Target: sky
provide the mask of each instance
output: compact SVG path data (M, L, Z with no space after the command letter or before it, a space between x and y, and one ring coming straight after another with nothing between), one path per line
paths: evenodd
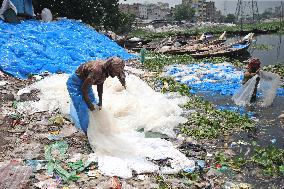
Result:
M226 12L229 13L235 13L236 8L237 4L237 0L212 0L211 1L214 1L216 4L217 9L222 11L223 12L224 12L224 5L226 5L227 9L225 9ZM160 2L169 3L171 7L182 2L182 0L142 0L121 0L118 2L122 3L126 3L130 4L135 3L145 3L143 2L154 3ZM280 5L280 1L270 0L257 0L260 13L264 11L265 9L273 7L278 6ZM210 1L210 0L206 0L209 1Z

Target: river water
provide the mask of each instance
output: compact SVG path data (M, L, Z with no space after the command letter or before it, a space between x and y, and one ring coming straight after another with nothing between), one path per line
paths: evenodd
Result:
M252 45L248 50L251 55L251 56L258 57L261 61L263 66L264 65L269 65L273 64L280 63L284 65L284 35L282 34L271 34L267 35L260 35L256 36L255 41ZM255 45L257 46L262 45L264 45L268 47L268 49L263 49L263 50L252 47Z
M284 96L276 96L273 103L270 107L265 108L251 107L247 107L246 110L252 112L256 120L258 120L256 127L257 127L256 132L250 133L242 133L236 134L232 136L231 140L243 140L249 142L256 141L260 146L264 146L273 145L279 148L284 149L284 126L280 124L278 117L284 110ZM256 57L260 59L262 63L262 66L267 65L281 64L284 65L284 34L269 34L267 35L257 35L252 45L248 50L249 54L245 55L244 59L250 57ZM244 181L252 184L256 187L263 188L277 188L283 188L283 177L275 180L263 180L254 176L252 173L255 168L253 167L249 170L242 170L246 172L244 174ZM234 106L230 96L217 95L212 98L212 96L208 96L203 94L199 94L205 99L210 101L218 106ZM253 48L255 47L259 47L261 46L268 47L263 49L259 48ZM228 40L232 40L236 38L232 38Z
M284 125L281 126L280 121L278 117L284 109L284 94L276 96L272 105L266 108L261 108L255 105L245 108L244 111L251 114L253 119L256 120L256 129L252 132L244 132L233 134L228 141L244 141L250 143L255 140L259 146L265 147L271 145L273 145L284 150ZM267 35L260 35L256 36L254 41L245 57L239 57L242 59L246 59L252 56L260 59L262 63L262 66L267 65L273 65L279 63L284 65L284 35L276 34L271 34ZM263 180L259 177L253 174L255 168L254 166L248 169L242 170L243 178L240 180L253 184L254 188L282 188L284 181L283 177L281 177L272 181L271 179ZM195 90L197 95L202 97L202 98L211 102L218 108L223 107L227 107L228 109L237 107L232 100L232 94L212 94L212 91L208 90L208 92L204 91L203 85L200 88ZM236 154L241 154L249 150L253 152L252 146L248 145L234 150ZM194 72L188 72L187 76L191 76L198 71L207 68L207 66ZM236 40L236 37L227 39L229 42ZM227 74L233 76L235 73L234 71ZM218 83L213 84L213 86L218 88ZM182 70L186 70L186 67L181 67ZM222 72L216 75L222 76ZM266 48L255 48L262 46ZM221 83L225 81L220 80ZM224 88L227 87L225 83ZM187 84L192 87L188 82Z
M265 35L256 35L249 49L248 48L248 53L244 54L243 56L239 57L241 60L245 60L249 58L250 57L256 57L260 59L262 63L262 65L273 65L279 63L284 65L284 34L269 34ZM227 41L227 42L231 42L235 41L240 37L229 37Z

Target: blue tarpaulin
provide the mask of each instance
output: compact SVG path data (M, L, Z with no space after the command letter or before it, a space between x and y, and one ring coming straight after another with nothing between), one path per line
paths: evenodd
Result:
M46 71L53 73L62 72L71 73L81 64L89 60L106 59L112 56L118 56L124 59L130 59L136 57L128 53L113 41L107 37L97 32L93 29L82 23L74 20L63 19L56 22L45 23L34 20L23 21L21 24L15 25L7 24L0 20L0 69L7 73L19 78L26 78L30 74L39 74Z
M33 16L34 12L33 14L33 9L32 0L11 0L11 1L17 9L17 13L25 13L31 16Z

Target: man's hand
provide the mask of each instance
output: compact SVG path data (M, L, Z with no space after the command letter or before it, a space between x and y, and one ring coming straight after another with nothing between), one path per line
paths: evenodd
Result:
M89 108L91 112L92 111L98 111L102 109L102 107L97 105L92 104Z

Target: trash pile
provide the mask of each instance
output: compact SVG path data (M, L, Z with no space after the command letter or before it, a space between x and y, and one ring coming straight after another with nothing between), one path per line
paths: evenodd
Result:
M70 73L76 69L81 63L91 60L101 59L105 59L112 56L118 56L124 59L129 59L134 57L134 55L128 54L125 50L105 36L97 32L93 29L78 21L65 19L58 20L60 21L46 23L33 20L22 21L22 24L13 25L5 23L0 20L0 30L1 36L0 41L1 45L0 50L0 69L16 77L24 79L25 78L32 74L39 74L47 71L51 73Z
M208 95L212 95L212 96L217 94L222 95L228 95L232 96L236 91L238 89L241 87L241 83L243 79L243 70L235 68L232 64L228 63L221 63L217 64L209 63L203 63L199 64L179 65L170 66L166 68L166 74L174 77L176 81L186 84L191 87L191 93L204 93ZM280 87L277 91L277 96L284 96L284 89Z
M184 27L183 27L175 25L169 25L156 28L152 25L148 25L144 27L138 27L141 29L151 32L155 32L159 33L160 32L178 32L185 31L186 29L185 25Z

